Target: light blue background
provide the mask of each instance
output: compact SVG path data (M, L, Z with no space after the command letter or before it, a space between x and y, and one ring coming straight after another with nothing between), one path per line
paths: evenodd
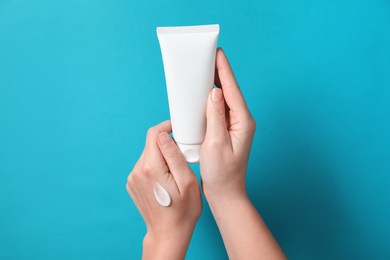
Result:
M251 198L290 259L390 259L390 1L384 0L213 1L173 1L87 0L48 1L0 0L0 259L138 259L141 255L141 244L145 229L142 219L125 191L126 178L142 149L146 130L169 117L162 62L155 30L156 26L220 23L221 29L219 45L225 49L258 125L248 169L248 188ZM187 255L187 259L227 259L224 247L206 203Z

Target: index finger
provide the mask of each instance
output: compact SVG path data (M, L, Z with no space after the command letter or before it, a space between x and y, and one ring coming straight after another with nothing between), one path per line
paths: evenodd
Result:
M146 141L144 151L144 162L145 162L150 166L160 167L166 165L165 159L161 153L157 143L157 138L160 132L166 132L170 133L172 129L171 128L171 124L170 120L167 120L155 126L150 128L147 133Z
M247 113L249 112L244 98L240 90L237 82L228 60L222 49L218 47L216 55L216 80L215 84L223 90L224 97L227 105L231 111L236 112Z

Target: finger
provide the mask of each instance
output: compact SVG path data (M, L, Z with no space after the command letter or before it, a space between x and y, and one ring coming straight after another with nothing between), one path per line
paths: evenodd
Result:
M189 167L183 155L171 137L165 132L161 132L158 137L158 142L159 148L168 166L169 170L176 182L180 192L183 191L189 182L191 182L195 177L193 173Z
M226 102L230 110L234 112L248 113L249 112L244 98L242 94L236 81L235 77L228 60L222 49L218 48L216 55L216 85L222 88Z
M210 93L207 104L206 112L207 124L206 136L205 139L206 141L211 140L216 141L219 143L224 143L228 135L226 118L225 113L225 104L222 89L214 88Z
M157 138L160 132L171 132L171 125L170 120L167 120L155 126L150 128L147 133L147 136L143 155L144 161L144 163L151 167L153 166L157 168L161 168L164 164L165 166L165 161L159 149L157 142Z

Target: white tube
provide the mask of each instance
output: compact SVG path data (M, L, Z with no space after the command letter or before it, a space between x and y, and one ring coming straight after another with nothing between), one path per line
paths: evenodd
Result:
M173 136L178 146L189 163L194 163L199 162L199 157L200 147L204 140L206 128L206 117L205 112L208 96L210 91L214 85L215 61L216 48L219 34L219 25L206 25L203 26L161 27L157 27L157 34L160 44L163 61L168 97Z

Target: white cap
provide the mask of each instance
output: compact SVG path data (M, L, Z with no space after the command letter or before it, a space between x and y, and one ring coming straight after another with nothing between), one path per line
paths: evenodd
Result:
M188 163L197 163L199 162L200 154L200 150L201 144L184 144L176 143L183 154Z

